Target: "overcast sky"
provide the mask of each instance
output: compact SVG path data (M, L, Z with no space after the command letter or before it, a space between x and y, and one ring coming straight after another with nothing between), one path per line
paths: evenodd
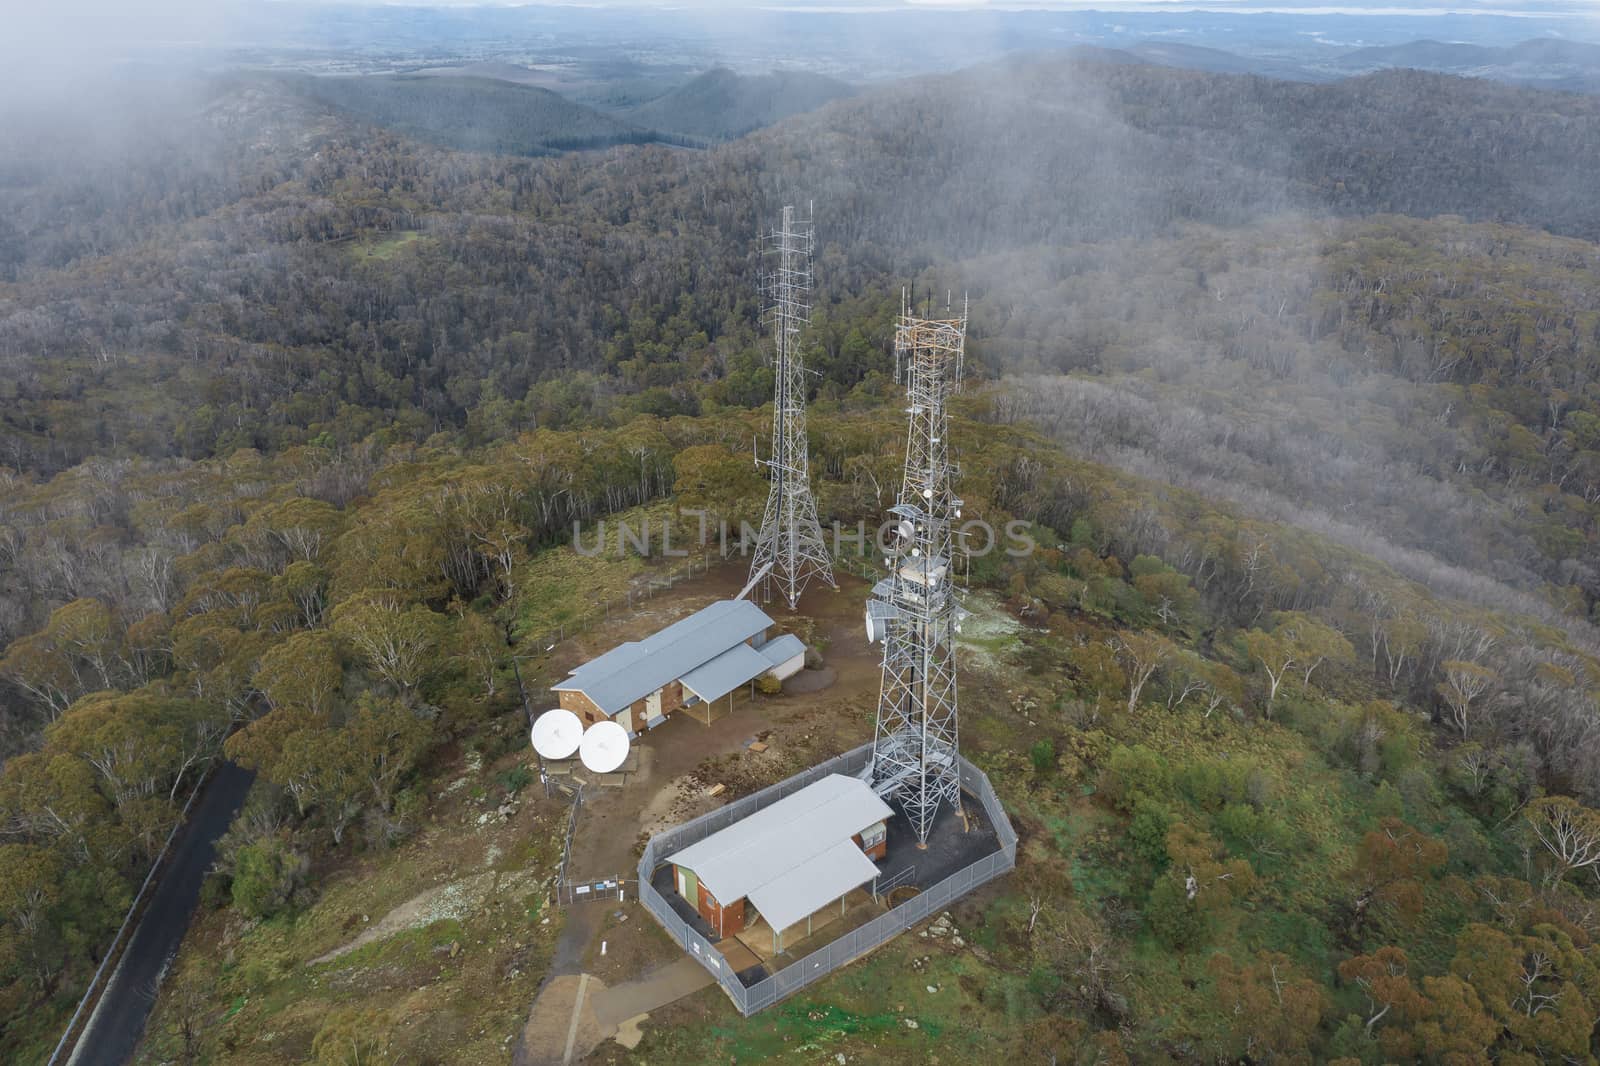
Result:
M370 6L467 7L564 6L598 8L645 7L691 9L720 8L734 9L817 8L832 10L914 8L975 9L1042 9L1087 10L1126 7L1196 7L1230 10L1259 7L1293 9L1330 6L1327 0L545 0L531 4L524 0L17 0L4 18L9 37L14 20L78 21L84 19L110 19L120 23L179 18L190 21L214 22L230 6ZM1561 11L1570 14L1594 14L1600 11L1600 0L1338 0L1340 9L1363 10L1367 9L1470 12L1491 9Z
M1259 8L1331 10L1327 0L569 0L552 0L531 4L524 0L328 0L294 0L311 4L440 7L522 6L566 6L604 8L651 7L689 9L721 8L742 9L823 9L832 11L883 10L899 7L919 8L1015 10L1034 9L1071 10L1102 10L1131 7L1159 8L1182 7L1234 10ZM1571 14L1594 13L1600 6L1599 0L1366 0L1340 0L1337 10L1378 10L1395 13L1413 12L1424 13L1495 11L1559 11ZM267 4L277 0L255 0Z
M298 14L318 8L375 6L449 7L562 6L558 4L520 5L511 0L431 0L427 4L396 0L9 0L0 27L0 81L20 71L68 63L82 70L99 56L141 42L172 44L238 43L239 15L249 13L248 24L259 27L264 16L276 27L293 23ZM1293 11L1311 16L1345 12L1377 15L1440 14L1452 11L1486 14L1553 14L1594 20L1600 37L1600 0L752 0L580 0L566 6L609 9L650 8L691 11L773 10L951 10L970 9L1139 10Z

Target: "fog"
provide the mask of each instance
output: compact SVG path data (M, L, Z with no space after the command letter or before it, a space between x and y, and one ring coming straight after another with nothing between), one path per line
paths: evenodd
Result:
M772 395L757 239L791 202L816 205L815 315L803 348L816 384L811 465L823 521L879 517L897 485L905 430L892 341L901 295L970 297L969 382L951 437L976 519L1033 523L1044 551L967 568L981 629L976 740L1035 830L1070 802L1069 829L1153 721L1160 747L1207 753L1192 804L1247 827L1274 805L1274 785L1223 800L1224 765L1332 781L1343 842L1309 841L1323 797L1286 813L1336 886L1295 920L1255 923L1314 954L1319 980L1351 948L1347 862L1381 806L1435 832L1458 750L1511 783L1477 790L1484 833L1495 833L1543 788L1600 803L1600 636L1600 199L1600 97L1400 69L1346 78L1331 68L1265 77L1244 57L1194 48L1201 70L1158 65L1132 50L1163 24L1071 52L1080 23L936 9L552 8L170 2L130 9L109 0L21 11L0 44L0 752L0 847L30 849L0 911L0 974L13 1017L63 1006L121 917L107 901L138 881L200 768L230 757L262 775L204 897L225 949L208 1039L326 1051L291 956L353 914L340 882L374 885L437 838L423 818L480 799L469 757L512 798L528 695L565 661L542 655L658 573L551 552L575 528L637 508L757 509L766 488L749 455ZM1189 859L1110 844L1116 805L1103 806L1079 857L1151 867L1180 909L1202 890ZM853 88L804 77L830 103L790 115L735 77L690 78L716 65L853 76ZM450 945L451 974L503 972L496 1012L545 958L522 944L483 968ZM967 1004L1028 1026L1065 1020L1061 1001L1013 1010L1040 970L1019 967L1004 996ZM255 846L291 882L258 912L227 878ZM1247 25L1282 43L1306 26L1352 28L1321 7L1211 28ZM1151 802L1149 843L1221 858ZM988 907L1002 953L1034 939L1021 907ZM775 753L796 758L810 709L791 703ZM1186 984L1203 997L1232 955L1207 949ZM62 881L70 896L43 908L33 943L7 937ZM836 670L839 723L861 723L849 670ZM748 105L760 128L685 132ZM303 916L267 922L315 869ZM1027 848L1025 877L1071 869ZM1491 849L1469 825L1461 873ZM1550 61L1581 85L1584 51ZM1428 8L1360 8L1422 23ZM532 791L521 826L546 824ZM1045 915L1037 943L1067 940Z
M0 281L29 283L0 306L0 359L31 432L9 434L1 460L28 477L54 474L133 437L148 457L198 456L254 438L243 430L184 445L133 405L81 378L54 395L48 371L57 359L97 359L101 377L147 353L187 355L190 374L166 386L182 408L259 398L255 419L305 386L293 359L326 360L357 380L375 359L370 333L404 321L407 374L425 345L440 383L412 399L437 426L463 420L483 381L509 374L514 398L552 369L602 370L609 337L581 314L589 283L569 273L580 259L628 280L595 297L648 317L683 300L705 299L696 325L713 336L753 284L749 239L787 202L817 202L821 289L846 314L901 284L973 296L973 351L1013 397L1003 409L1043 426L1079 455L1211 496L1369 553L1438 591L1559 621L1587 641L1588 630L1536 598L1544 582L1600 593L1600 566L1587 550L1545 561L1516 520L1533 498L1517 488L1485 510L1467 470L1479 446L1430 383L1426 344L1392 336L1398 370L1326 339L1319 308L1370 283L1333 253L1356 232L1349 220L1377 212L1495 220L1596 239L1600 214L1590 195L1593 140L1521 130L1520 97L1487 89L1436 107L1426 94L1165 74L1134 62L1073 63L1042 54L991 59L963 71L896 80L705 153L629 150L532 163L373 141L371 127L279 79L235 72L286 60L306 66L362 51L359 35L334 44L314 5L273 7L272 39L307 43L236 52L266 8L177 1L131 11L110 1L23 10L7 36L0 124ZM832 49L992 56L1016 47L1004 21L922 22L913 42L893 19L871 18L837 38L807 38L795 11L673 10L669 22L696 60L653 55L653 63L761 65L753 56L827 61ZM352 282L336 245L400 229L492 264L534 259L551 244L543 288L500 276L479 294L521 309L472 320L425 275ZM530 213L474 191L561 188L577 174L600 174L648 203L649 248L619 238L570 195L546 203L584 219L552 237ZM369 205L344 203L344 181L393 168L426 175L421 210L393 208L391 185ZM35 627L81 577L45 592L24 581L0 614L0 644ZM1326 436L1330 404L1390 431L1344 441ZM574 39L616 33L616 8L573 10ZM1437 428L1399 433L1387 399L1397 392ZM541 337L537 355L506 356L501 324L521 313L513 335ZM1553 96L1563 130L1588 129L1584 98ZM373 17L415 35L434 23L386 6ZM1354 143L1401 161L1362 170L1347 162ZM484 57L458 41L424 57L430 65ZM73 431L44 423L84 409L100 413ZM1530 469L1494 473L1514 485L1548 474ZM1542 387L1552 398L1583 386L1551 378ZM1454 234L1458 256L1484 236ZM1436 141L1440 112L1460 124Z
M174 72L189 68L205 50L226 43L233 20L234 5L209 3L204 0L159 0L131 4L108 0L68 0L62 3L18 3L10 4L0 42L0 84L10 94L24 92L35 106L84 86L100 85L132 68L144 67L156 72Z

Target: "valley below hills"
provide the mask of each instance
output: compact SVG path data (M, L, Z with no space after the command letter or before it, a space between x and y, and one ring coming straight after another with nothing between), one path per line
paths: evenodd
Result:
M129 85L0 122L0 1061L45 1063L206 768L231 764L245 799L223 833L129 1061L143 1063L701 1063L730 1060L1379 1063L1592 1062L1600 1049L1600 247L1600 99L1577 44L1416 43L1341 50L1324 64L1150 43L1046 50L874 80L598 51L560 67L475 51L346 78L242 67ZM963 755L988 778L1017 833L1015 868L770 1008L743 1017L710 977L678 987L684 953L627 884L650 836L872 741L882 653L860 630L882 556L834 546L836 580L769 614L811 649L792 678L733 692L726 717L676 715L640 737L627 779L573 801L543 784L528 724L575 668L741 591L751 562L712 538L675 554L575 550L574 532L760 522L774 414L768 235L791 204L815 211L804 359L811 486L824 530L876 529L901 491L908 400L894 341L903 309L966 309L964 377L949 404L955 492L969 517L1026 534L1031 551L973 553L952 570L966 620L956 645ZM622 877L618 901L575 904L570 885ZM444 16L379 12L396 35Z

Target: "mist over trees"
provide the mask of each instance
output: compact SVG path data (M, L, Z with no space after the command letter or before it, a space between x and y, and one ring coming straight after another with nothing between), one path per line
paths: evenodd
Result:
M1044 1028L1075 1012L1095 1021L1075 1046L1117 1051L1175 995L1207 1005L1143 1046L1194 1058L1583 1057L1599 992L1592 899L1600 789L1598 520L1599 213L1582 177L1600 171L1600 102L1412 73L1317 86L1050 59L884 86L705 153L651 145L535 159L451 152L366 123L403 121L366 100L366 118L273 79L228 80L178 96L121 142L0 152L0 748L0 1014L13 1033L79 988L201 769L222 754L258 771L262 795L225 840L212 898L257 921L315 905L314 871L357 849L397 848L418 829L433 754L517 719L510 655L596 589L562 542L573 526L632 508L704 505L735 520L761 499L748 457L772 389L759 338L756 235L785 201L816 198L820 236L812 464L824 521L874 520L895 491L900 435L891 343L902 278L921 300L971 291L973 378L957 427L964 499L992 523L1027 522L1038 552L974 560L972 578L1017 620L1018 679L1048 693L1027 715L1031 750L975 737L1026 831L1037 888L1025 913L996 912L1012 955L1004 1009ZM1128 975L1132 944L1185 968L1165 986L1138 986ZM1115 879L1098 918L1061 904L1102 889ZM1306 774L1337 780L1336 801L1303 791Z

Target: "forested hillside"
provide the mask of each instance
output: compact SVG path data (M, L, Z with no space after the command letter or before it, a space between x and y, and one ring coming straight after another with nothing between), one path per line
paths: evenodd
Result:
M1556 38L1534 38L1509 47L1489 47L1462 43L1421 40L1398 45L1363 48L1338 56L1331 65L1348 72L1365 72L1380 68L1399 67L1442 71L1525 84L1532 87L1577 92L1600 91L1600 45Z
M101 225L126 199L63 199L38 161L18 169L7 194L29 262L14 260L0 332L8 464L45 474L97 453L201 457L247 446L269 450L319 440L349 444L378 429L418 439L438 429L464 430L473 441L615 412L694 413L704 393L725 402L759 402L753 235L791 189L815 196L827 224L822 276L836 301L883 292L889 277L995 250L932 281L992 294L1012 319L976 341L994 368L1131 370L1161 352L1223 360L1247 378L1230 397L1270 389L1329 398L1351 389L1381 396L1422 395L1457 440L1425 454L1407 429L1360 441L1364 464L1417 466L1430 483L1495 489L1517 516L1488 524L1524 532L1533 550L1490 559L1444 530L1466 512L1445 487L1425 524L1415 492L1397 496L1413 506L1364 507L1363 518L1404 546L1487 569L1522 589L1577 588L1589 610L1588 442L1581 427L1594 333L1591 246L1441 227L1416 229L1407 251L1379 232L1326 229L1316 213L1393 209L1392 180L1413 212L1503 218L1585 233L1594 207L1571 176L1597 167L1596 102L1434 76L1394 74L1329 87L1043 60L1006 78L995 68L874 91L706 154L656 148L532 161L449 153L280 101L261 87L225 93L199 111L202 134L171 200L136 198L126 230ZM1229 225L1294 208L1297 214L1244 246L1215 249L1190 220ZM850 387L870 368L860 345L826 344L830 388ZM1283 412L1341 435L1339 406L1298 405ZM129 181L166 189L168 164L152 158ZM1040 251L1134 237L1152 242L1085 253ZM1087 254L1118 264L1063 283ZM1500 178L1436 181L1433 177L1499 167ZM1501 251L1510 240L1526 268L1506 276ZM1253 134L1236 142L1223 130L1248 113ZM1316 250L1284 262L1271 239ZM1215 285L1210 274L1230 268L1249 280ZM1236 267L1237 257L1279 257L1271 266ZM1280 479L1258 465L1246 485Z
M640 126L694 137L712 142L732 139L792 115L811 111L834 99L850 95L853 90L848 85L820 75L781 71L766 75L742 76L723 67L705 73L651 101L625 111L626 118Z
M786 201L817 201L814 463L824 521L874 521L888 503L902 441L890 343L901 294L971 296L973 376L956 433L971 512L1029 523L1042 551L973 561L972 579L1014 627L972 675L984 709L962 736L1024 831L1018 871L961 915L980 948L947 1023L983 1055L1114 1061L1585 1061L1600 1003L1593 878L1600 839L1599 564L1600 212L1583 177L1600 171L1600 101L1407 72L1324 86L1046 59L880 87L709 151L633 145L539 159L455 151L408 135L455 112L349 115L273 78L170 91L163 112L109 139L74 138L64 123L33 152L0 154L0 776L0 1059L30 1061L51 1041L201 767L224 752L261 773L258 797L228 839L207 903L228 913L229 957L184 978L185 1004L151 1055L240 1062L302 1060L360 1018L398 1055L422 1053L380 992L331 1008L298 979L346 916L317 910L359 853L374 870L400 863L464 749L493 758L526 741L509 666L528 640L623 587L639 563L583 560L561 545L572 525L636 507L748 514L763 490L748 460L772 386L759 343L756 238ZM859 969L833 987L862 998L853 1021L803 1004L776 1020L687 1017L642 1045L650 1061L704 1063L808 1024L860 1056L882 1017L907 1042L886 987Z
M290 81L291 92L331 106L348 116L429 141L469 151L516 155L543 155L565 150L601 148L626 143L647 143L660 138L655 132L571 101L549 89L487 78L403 76L349 77L297 78Z
M980 920L999 951L984 966L1007 993L964 1022L981 1041L1046 1040L1067 1048L1088 1035L1074 1018L1129 1026L1119 1043L1203 1061L1256 1045L1394 1055L1426 1037L1433 1010L1459 1010L1485 1041L1516 1014L1491 1000L1493 982L1516 977L1509 943L1568 954L1542 985L1583 1005L1594 1002L1581 893L1527 885L1503 828L1592 815L1541 798L1541 783L1597 801L1592 652L1532 619L1448 601L1327 540L1063 456L1029 431L1004 425L999 396L970 404L958 435L968 506L992 521L1028 520L1045 550L1023 559L978 559L973 578L1030 623L1005 700L974 719L965 744L995 775L1031 843L1017 887ZM725 411L699 418L636 417L613 429L527 432L491 448L368 442L356 449L293 448L277 456L88 467L39 490L13 489L14 517L52 518L55 535L104 545L94 569L117 580L59 608L40 633L14 645L4 667L52 719L38 752L11 759L0 782L0 808L22 841L6 844L10 1039L19 1049L51 1035L52 1013L30 1008L81 980L197 766L224 745L274 787L230 837L210 898L247 920L239 962L213 973L186 1010L200 1047L262 1049L260 1027L223 1024L241 1005L302 1039L349 1018L282 968L247 961L317 907L317 870L340 866L352 848L399 862L442 782L429 783L429 754L457 740L493 754L522 739L507 644L567 616L616 579L615 564L537 548L569 521L678 492L677 503L737 515L760 498L742 452L762 413ZM815 411L815 463L825 518L872 518L886 504L900 443L888 384ZM1236 949L1251 983L1277 971L1306 1000L1266 1035L1232 1020L1233 977L1216 972ZM1375 1034L1338 1013L1357 1010L1366 966L1385 966L1429 989ZM1121 961L1075 992L1076 940L1034 935L1029 892L1045 914ZM1507 1047L1580 1048L1571 1026L1506 1036ZM664 1029L668 1061L704 1061L691 1028ZM1570 882L1567 852L1533 852L1551 887ZM368 1014L393 1049L416 1039ZM1426 985L1441 965L1474 991ZM1207 887L1185 903L1182 882L1192 869ZM1134 906L1089 920L1107 898ZM1508 894L1538 911L1497 911ZM1329 824L1328 790L1344 812Z
M1083 453L1232 498L1286 521L1305 523L1467 597L1544 589L1549 607L1583 617L1596 599L1593 506L1600 488L1590 427L1600 314L1591 280L1600 264L1597 246L1513 228L1392 217L1322 226L1284 220L1239 232L1192 228L1172 239L1031 250L969 263L968 274L985 278L979 302L994 333L987 350L1007 352L1009 366L1046 372L1015 391L1018 412L1058 433Z

